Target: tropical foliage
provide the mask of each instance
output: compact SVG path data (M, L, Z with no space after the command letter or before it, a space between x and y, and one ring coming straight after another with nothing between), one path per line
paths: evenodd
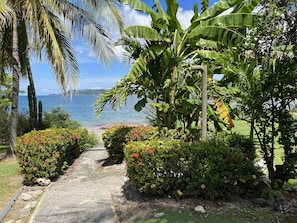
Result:
M111 89L100 96L95 105L97 115L100 115L105 105L110 102L114 108L120 107L128 95L135 94L138 96L139 100L135 107L137 111L142 110L148 104L152 106L156 112L156 120L159 127L164 126L171 128L180 127L189 128L194 123L197 125L201 116L201 77L190 70L190 66L195 63L204 63L203 54L209 55L215 50L221 49L225 45L236 45L242 43L245 38L245 31L244 27L252 27L256 22L257 16L250 13L252 11L251 2L225 1L221 1L206 9L199 16L196 4L194 7L194 15L191 21L191 25L186 29L182 28L180 23L177 18L178 3L175 1L166 1L167 5L167 9L166 14L159 1L155 0L155 10L154 10L140 1L135 1L123 0L122 3L128 4L133 8L143 13L149 14L152 20L152 27L138 26L127 27L124 31L125 35L117 43L123 46L127 52L125 60L134 62L129 73ZM223 11L234 8L233 13L225 15L220 15ZM210 71L210 77L214 74Z

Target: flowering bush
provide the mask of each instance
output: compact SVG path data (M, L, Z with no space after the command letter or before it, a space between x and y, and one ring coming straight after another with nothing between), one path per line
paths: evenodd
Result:
M258 179L261 173L254 165L252 160L247 158L239 148L235 147L231 148L225 143L221 141L213 141L204 142L191 142L191 143L179 141L155 141L133 142L125 146L125 158L127 165L127 174L133 184L143 193L163 195L168 194L178 197L203 196L209 198L230 198L235 195L245 195L252 194L258 183Z
M124 156L123 149L125 144L127 144L132 141L142 141L153 138L157 133L157 128L149 126L144 126L130 127L122 125L118 125L120 126L115 126L103 132L102 137L104 144L104 145L108 152L110 157L114 159L115 162L122 162Z
M19 163L25 176L25 183L31 185L35 183L37 178L47 178L53 180L62 173L85 148L87 142L91 142L88 139L88 135L85 130L74 130L64 129L49 129L38 131L35 130L17 138L15 149L15 152L18 158Z
M127 134L131 131L132 127L125 126L123 125L118 125L120 126L115 126L109 129L108 129L102 133L102 139L104 143L104 145L110 157L111 158L116 162L122 162L124 154L123 153L123 147L126 142Z

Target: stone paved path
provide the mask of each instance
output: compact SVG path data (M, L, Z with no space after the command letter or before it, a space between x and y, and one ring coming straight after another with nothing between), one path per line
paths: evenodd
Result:
M109 223L118 222L112 203L111 194L116 194L121 193L124 180L124 164L103 167L101 167L108 155L102 144L96 148L89 149L83 153L67 171L66 173L55 182L52 183L41 199L31 218L31 223L49 223L53 222L66 223L73 223L86 222L91 223L96 222Z

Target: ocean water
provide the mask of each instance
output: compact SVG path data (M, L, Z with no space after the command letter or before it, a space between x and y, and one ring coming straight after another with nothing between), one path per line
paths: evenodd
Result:
M101 127L107 124L120 123L133 123L146 124L145 118L145 114L142 112L137 112L134 110L134 106L137 102L137 97L133 96L128 97L126 104L122 106L121 110L115 111L109 106L105 107L100 117L96 117L94 111L94 103L97 99L96 95L81 96L73 95L71 100L68 98L66 99L59 95L51 95L47 96L37 96L37 101L41 100L43 105L43 111L49 111L53 108L60 107L65 110L71 115L71 119L79 122L83 124L83 127L90 128L97 127ZM24 111L28 110L28 105L27 96L19 96L19 111Z

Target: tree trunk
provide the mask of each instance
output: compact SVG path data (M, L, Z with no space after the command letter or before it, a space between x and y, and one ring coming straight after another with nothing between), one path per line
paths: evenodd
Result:
M18 33L17 29L18 25L17 21L17 17L18 16L14 15L12 23L12 58L13 56L12 67L13 84L12 93L12 105L11 109L10 126L10 134L9 147L7 151L7 155L13 156L14 154L14 148L16 140L17 134L17 129L18 111L19 89L19 78L20 71L19 64L18 41Z

